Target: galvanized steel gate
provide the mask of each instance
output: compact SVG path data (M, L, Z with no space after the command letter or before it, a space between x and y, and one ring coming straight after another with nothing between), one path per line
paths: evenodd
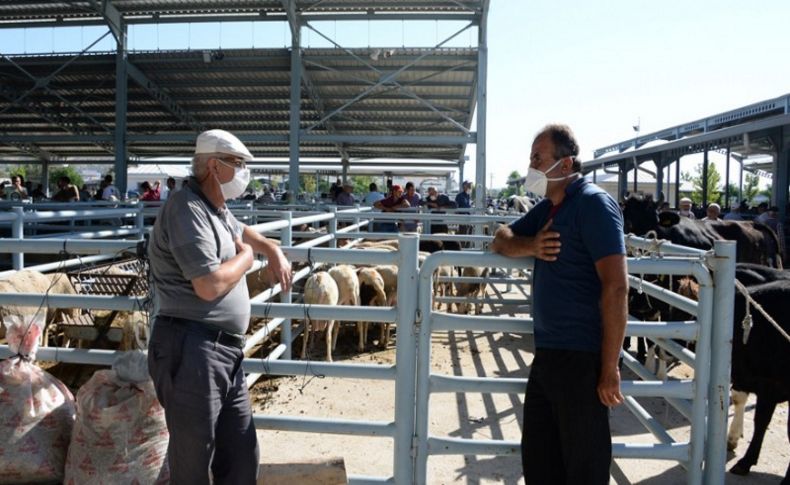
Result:
M301 375L307 366L327 376L395 380L394 420L390 422L273 416L254 416L259 428L370 436L388 436L394 440L394 475L387 477L351 477L351 483L428 483L428 456L442 454L494 455L519 453L518 442L468 440L431 435L428 428L431 392L459 392L523 394L526 379L461 377L430 374L431 333L436 331L465 330L496 332L532 332L532 319L451 315L432 310L434 270L442 265L529 269L532 261L512 259L485 252L440 252L428 257L418 270L418 236L401 234L399 253L334 249L284 248L292 260L358 264L395 264L399 265L398 306L393 308L310 306L311 318L397 323L396 365L368 365L259 359L244 359L245 372L281 375ZM694 275L701 286L698 303L648 283L641 283L642 291L667 301L697 318L688 322L629 322L627 335L651 337L666 344L665 348L695 368L695 380L662 382L640 370L627 353L624 358L644 381L624 382L622 387L630 410L660 441L655 445L614 444L615 457L677 460L688 469L688 483L722 483L724 472L732 324L735 243L720 242L712 254L662 244L663 257L629 258L629 273L636 274ZM692 422L690 442L677 443L647 415L633 397L662 396ZM140 308L137 298L63 295L49 295L47 303L66 307L115 309L129 311ZM38 352L41 359L110 365L115 356L113 351L43 348ZM303 318L305 306L288 303L272 304L252 303L252 315L284 319ZM2 294L0 304L39 305L42 295ZM673 348L671 338L697 341L696 355ZM649 247L655 243L628 237L630 245ZM0 358L9 353L6 346L0 346ZM109 246L119 242L102 241Z

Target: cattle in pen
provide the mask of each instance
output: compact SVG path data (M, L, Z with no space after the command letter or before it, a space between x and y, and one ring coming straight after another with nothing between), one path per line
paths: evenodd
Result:
M775 232L769 227L758 222L726 220L708 221L692 220L670 211L656 212L662 200L656 202L649 196L631 195L624 202L623 216L625 232L641 236L655 235L656 239L669 241L674 244L705 250L712 250L716 240L729 240L737 242L737 254L735 259L739 262L752 263L781 268L782 264L779 254L779 239Z

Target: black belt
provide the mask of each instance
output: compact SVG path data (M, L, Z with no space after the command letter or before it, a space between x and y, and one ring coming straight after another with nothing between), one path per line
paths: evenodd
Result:
M241 349L244 347L246 340L245 336L214 328L205 323L181 318L163 315L157 316L157 324L160 321L180 326L186 329L187 331L205 336L211 340L227 346L232 346Z

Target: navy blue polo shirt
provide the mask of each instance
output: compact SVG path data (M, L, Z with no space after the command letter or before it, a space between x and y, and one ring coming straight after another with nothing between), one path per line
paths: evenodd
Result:
M601 285L594 263L606 256L625 253L622 215L618 204L601 188L583 179L571 183L566 189L566 196L554 214L550 230L560 233L561 248L557 260L552 262L536 259L532 284L534 331L537 348L575 350L601 352L602 326L600 303ZM520 219L510 225L515 236L534 237L548 220L553 203L546 197Z

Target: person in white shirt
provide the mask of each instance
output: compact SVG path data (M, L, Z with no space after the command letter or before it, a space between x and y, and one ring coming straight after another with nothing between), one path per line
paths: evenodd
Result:
M372 206L376 202L385 198L385 195L378 191L376 183L371 183L369 186L369 192L363 200L363 204L367 206Z
M120 200L121 198L120 193L117 188L113 184L113 176L109 174L105 176L103 185L104 185L101 197L102 200L113 200L110 198L114 197L114 200Z
M168 177L166 181L166 187L162 192L160 196L160 201L165 201L171 193L176 190L176 180L172 177Z

